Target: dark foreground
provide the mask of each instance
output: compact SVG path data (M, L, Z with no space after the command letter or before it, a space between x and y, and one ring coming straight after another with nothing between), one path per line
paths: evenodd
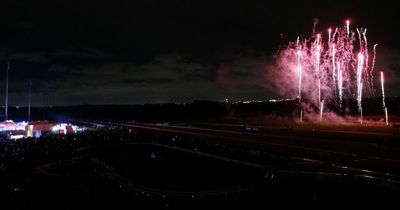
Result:
M16 142L3 140L0 145L1 155L0 191L2 195L0 199L5 209L268 209L340 209L346 208L365 209L388 209L397 205L397 199L400 194L398 176L394 174L383 174L379 172L356 170L340 164L284 154L277 151L250 150L228 144L217 143L213 141L198 141L195 137L171 135L167 133L145 132L134 128L114 127L104 127L74 135L60 136L49 136L38 139L28 139Z

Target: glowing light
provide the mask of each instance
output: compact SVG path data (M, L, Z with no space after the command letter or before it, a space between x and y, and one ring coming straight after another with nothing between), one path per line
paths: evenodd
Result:
M17 130L25 130L25 129L28 124L27 122L23 121L22 122L18 122L17 125Z
M25 137L24 135L12 135L11 134L10 139L14 140L21 139Z
M58 124L52 127L52 131L56 133L63 134L68 134L70 132L74 132L78 130L77 127L78 126L74 126L70 124L64 123L60 123L62 124Z
M346 27L348 37L350 33L350 27L349 26L350 24L350 20L346 20Z
M11 120L8 120L4 122L0 122L0 132L5 131L10 131L17 130L18 128L17 124Z

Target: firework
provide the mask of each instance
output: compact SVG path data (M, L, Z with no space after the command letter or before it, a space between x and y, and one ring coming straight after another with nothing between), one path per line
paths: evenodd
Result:
M353 99L357 101L357 108L360 115L360 121L362 121L362 98L365 93L367 98L373 94L373 82L372 73L375 67L376 53L376 43L373 47L373 59L370 60L368 56L369 52L368 48L367 29L363 28L354 28L355 34L350 28L350 21L346 20L344 27L331 28L327 29L327 37L323 37L322 33L319 33L314 25L312 37L308 39L301 39L297 36L297 41L289 43L287 47L278 52L277 59L278 71L272 72L277 86L282 95L292 94L297 96L299 104L306 105L311 108L310 110L318 110L321 117L322 116L323 106L332 108L335 107L339 110L343 110L344 102L345 98ZM300 107L301 118L310 112L305 112Z

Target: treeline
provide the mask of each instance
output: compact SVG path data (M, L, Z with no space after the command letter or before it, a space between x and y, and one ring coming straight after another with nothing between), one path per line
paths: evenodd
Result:
M225 103L209 101L195 101L190 103L180 104L169 103L161 104L121 105L87 105L71 106L49 107L33 107L31 110L31 120L42 120L46 119L52 121L66 121L70 119L108 121L129 121L133 120L138 121L158 122L167 121L194 121L198 120L203 121L210 121L220 119L227 116L240 118L241 117L251 117L268 115L272 114L276 116L288 117L295 116L299 109L299 105L297 101L293 100L286 100L288 101L272 102L236 103ZM336 104L326 105L325 110L333 111L343 115L358 115L357 101L353 100L344 100L343 108L340 110ZM370 98L363 100L363 112L365 115L372 114L382 114L382 98ZM9 118L17 121L28 120L28 111L27 107L9 107ZM386 99L386 105L390 114L400 115L400 98L394 97ZM0 110L0 118L4 118L4 110Z
M133 120L142 121L161 121L201 120L220 118L227 114L227 109L224 103L208 101L193 101L195 102L184 104L172 104L174 103L156 104L130 105L85 105L73 106L51 107L33 107L31 110L31 120L42 120L46 119L52 121L64 121L70 119L92 120L103 121L129 121ZM28 111L27 107L18 108L10 107L9 110L9 115L12 120L28 120Z

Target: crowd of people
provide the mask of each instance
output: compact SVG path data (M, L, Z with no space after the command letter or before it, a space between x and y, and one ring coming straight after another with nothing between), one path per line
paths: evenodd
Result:
M37 173L39 167L47 164L70 159L76 157L75 151L80 148L101 145L135 143L154 143L222 156L244 161L257 162L265 165L269 164L273 167L284 167L291 164L292 170L295 163L289 157L281 156L265 151L261 151L251 150L247 148L230 146L205 139L198 139L188 136L178 136L171 133L159 133L131 128L114 126L106 126L104 127L89 128L78 133L64 135L47 133L38 138L27 138L16 140L7 139L5 136L0 136L0 200L3 206L10 206L15 207L6 209L31 209L42 205L42 203L33 204L35 199L42 195L36 195L40 190L36 189L40 186L34 184ZM157 203L152 201L142 205L156 204L161 206L165 205L165 201ZM51 191L42 198L50 201L50 199ZM123 197L116 202L128 202L132 199L124 199ZM65 204L63 209L72 209L69 204ZM60 197L64 197L70 200L69 196L61 195L54 195ZM119 196L120 195L111 193L111 195ZM87 203L92 203L89 198ZM135 202L141 202L141 200L135 200ZM281 185L277 185L278 190ZM299 184L303 187L302 183Z
M29 186L37 168L41 165L58 161L71 158L75 149L87 146L102 144L113 144L134 140L134 133L126 129L110 128L89 128L84 131L79 133L66 135L50 134L45 134L38 138L32 138L32 137L15 140L7 139L5 135L1 135L0 140L0 200L9 201L24 198L23 194L25 189Z
M38 168L43 165L73 158L75 150L80 148L97 145L118 144L132 143L136 142L155 143L171 146L176 146L196 151L200 151L211 148L211 144L209 144L205 141L195 141L194 139L181 137L170 134L162 134L136 130L131 128L115 127L97 127L87 129L78 133L65 135L48 133L43 135L39 138L32 138L32 137L15 140L7 139L6 135L0 136L0 201L4 201L7 204L11 204L21 208L27 208L32 199L32 195L36 190L31 188Z

